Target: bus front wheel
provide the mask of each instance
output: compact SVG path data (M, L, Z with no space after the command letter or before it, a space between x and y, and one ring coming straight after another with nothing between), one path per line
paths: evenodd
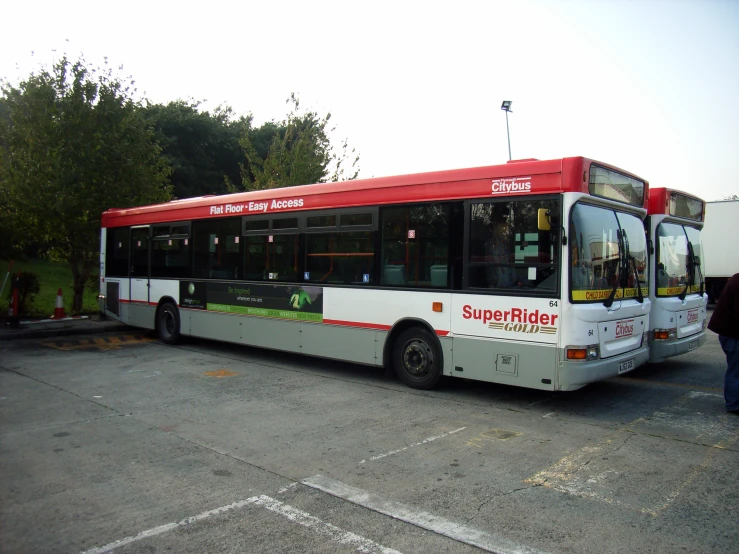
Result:
M160 307L157 313L157 332L160 339L167 344L175 344L179 341L180 335L180 321L178 309L173 303L167 302Z
M400 380L412 388L426 390L434 388L442 377L442 357L434 336L427 330L415 327L403 331L394 343L393 354L393 365L396 373Z

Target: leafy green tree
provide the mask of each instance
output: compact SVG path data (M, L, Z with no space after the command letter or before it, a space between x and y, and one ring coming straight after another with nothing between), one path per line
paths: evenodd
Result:
M240 178L243 155L239 142L241 135L250 124L248 117L234 120L232 109L227 106L220 106L211 113L207 111L199 111L199 103L179 100L165 104L148 104L144 111L145 118L153 127L166 160L172 168L171 182L173 186L173 193L176 198L223 194L229 192L229 183L239 182Z
M242 138L241 143L245 153L249 169L242 169L242 183L246 190L260 190L332 181L356 179L359 172L358 164L359 156L354 149L349 150L348 141L344 140L337 152L330 140L329 134L335 130L329 127L330 113L323 117L312 111L301 113L297 96L293 92L287 102L291 107L288 117L279 124L270 123L256 130L250 128ZM258 140L262 140L274 131L268 154L264 156L257 150Z
M64 56L49 69L43 68L14 87L5 80L0 86L8 117L0 118L0 193L7 196L6 203L18 219L26 222L28 233L48 244L52 256L69 262L72 270L74 299L72 309L76 314L81 310L84 287L99 264L100 217L104 210L114 207L123 208L170 199L169 169L161 154L161 150L142 115L141 104L132 98L134 82L130 78L120 80L108 66L92 69L81 59L73 63Z

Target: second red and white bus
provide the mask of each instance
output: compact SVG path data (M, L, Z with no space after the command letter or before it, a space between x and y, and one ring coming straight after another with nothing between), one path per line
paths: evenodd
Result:
M653 279L649 289L652 304L650 318L650 362L656 362L691 351L703 344L706 339L706 313L708 297L702 272L702 256L701 233L705 217L705 202L697 197L675 190L666 188L652 188L649 193L649 214L645 224L650 242L650 273Z
M608 164L577 157L545 161L523 160L495 166L294 187L174 201L160 205L108 210L102 217L101 296L105 313L129 324L157 331L164 342L175 342L181 334L390 368L410 387L433 388L443 375L539 389L567 391L630 371L647 361L649 302L647 245L643 223L647 213L648 182Z

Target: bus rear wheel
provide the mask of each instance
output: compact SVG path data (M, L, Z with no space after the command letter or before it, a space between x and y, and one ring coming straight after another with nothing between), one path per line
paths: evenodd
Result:
M434 337L429 331L415 327L403 331L394 343L393 354L393 366L397 375L401 381L412 388L426 390L434 388L442 377L442 357Z
M172 302L166 302L158 310L156 318L156 326L158 335L161 340L168 344L176 344L180 338L180 320L178 308Z

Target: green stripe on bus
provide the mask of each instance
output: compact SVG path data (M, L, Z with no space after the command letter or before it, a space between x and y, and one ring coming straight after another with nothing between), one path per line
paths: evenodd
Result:
M258 316L306 321L323 322L323 317L321 313L298 312L286 310L267 309L261 308L255 308L243 306L236 306L221 304L207 303L207 311L213 311L224 312Z

